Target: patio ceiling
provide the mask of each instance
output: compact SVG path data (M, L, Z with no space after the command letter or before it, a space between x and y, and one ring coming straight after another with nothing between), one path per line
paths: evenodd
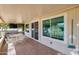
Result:
M26 23L32 20L41 18L46 15L52 12L53 13L57 12L58 10L62 10L73 7L77 6L79 5L71 5L73 4L69 5L67 4L66 6L65 4L63 5L59 4L61 5L55 4L37 4L39 5L33 4L34 5L30 4L23 4L25 5L21 4L17 4L13 5L14 4L6 4L8 5L3 4L5 5L0 5L0 17L2 17L3 20L7 23ZM2 22L0 18L0 23Z

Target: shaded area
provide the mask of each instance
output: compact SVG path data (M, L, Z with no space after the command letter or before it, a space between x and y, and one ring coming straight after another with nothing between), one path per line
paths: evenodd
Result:
M32 39L28 38L25 38L24 40L20 42L16 42L15 45L16 54L19 55L52 55L63 54L55 50L41 44L37 42Z
M7 55L8 44L7 44L5 40L4 39L2 46L0 50L0 55Z

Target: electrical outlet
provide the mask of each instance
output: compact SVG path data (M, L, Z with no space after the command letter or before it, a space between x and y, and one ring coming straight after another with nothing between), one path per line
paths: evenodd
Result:
M49 43L52 44L52 42Z

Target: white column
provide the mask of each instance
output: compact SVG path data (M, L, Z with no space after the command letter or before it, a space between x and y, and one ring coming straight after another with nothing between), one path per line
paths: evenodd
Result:
M79 50L79 24L77 24L77 46L76 47L78 52Z

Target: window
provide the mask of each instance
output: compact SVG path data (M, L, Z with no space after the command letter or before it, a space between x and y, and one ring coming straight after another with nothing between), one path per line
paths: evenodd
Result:
M15 23L10 23L9 26L10 29L18 29L18 31L22 31L20 32L24 31L24 24L20 23L14 24Z
M49 37L50 37L50 20L48 19L49 20L44 20L43 23L43 35Z
M24 31L24 24L20 23L19 24L18 22L17 27L19 31Z
M43 36L45 36L53 38L60 40L64 40L64 16L60 16L60 17L53 18L46 20L43 21Z
M63 40L64 38L64 17L62 16L60 17L59 17L51 19L51 37L56 39Z
M29 32L29 24L26 24L26 32Z
M14 24L10 23L9 26L11 28L17 28L17 24Z

